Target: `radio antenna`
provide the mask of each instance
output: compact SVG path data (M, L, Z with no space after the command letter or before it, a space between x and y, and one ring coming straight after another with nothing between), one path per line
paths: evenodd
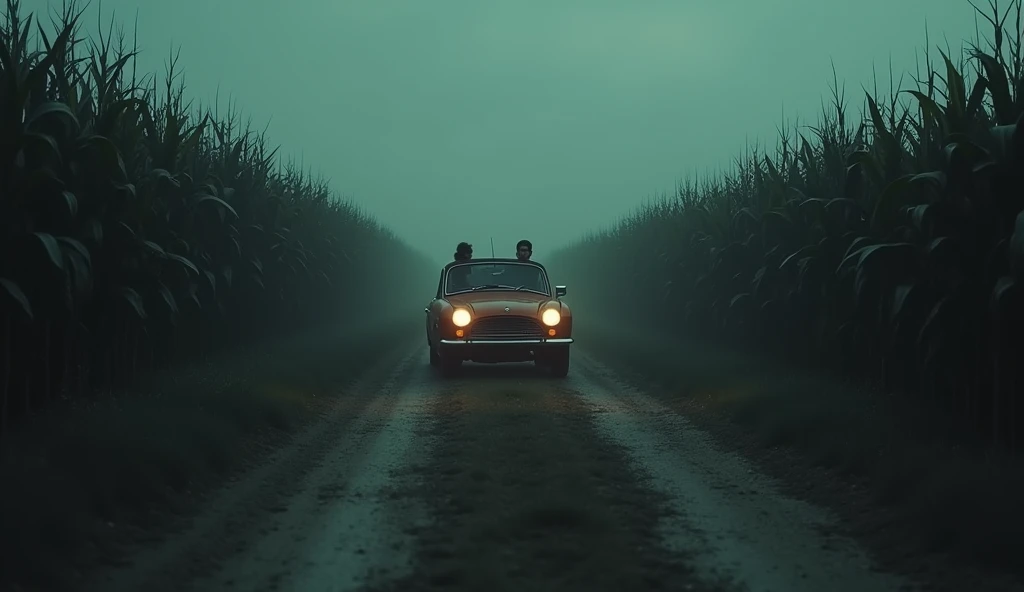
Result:
M490 238L490 239L492 254L492 258L494 258L495 257L493 241L493 237Z

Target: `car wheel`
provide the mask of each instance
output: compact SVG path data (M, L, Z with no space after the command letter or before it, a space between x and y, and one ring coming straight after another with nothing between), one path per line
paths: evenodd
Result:
M440 360L440 364L442 375L447 378L456 376L460 371L462 364L462 360L458 358L446 358L442 357Z
M440 358L436 350L433 346L429 346L429 365L437 367L440 363Z
M570 361L569 349L566 347L563 351L553 352L549 361L549 371L552 376L558 378L566 377L569 369Z

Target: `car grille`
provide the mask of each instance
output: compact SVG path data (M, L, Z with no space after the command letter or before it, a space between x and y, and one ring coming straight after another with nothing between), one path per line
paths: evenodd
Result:
M469 339L492 339L496 340L537 339L542 338L544 334L543 329L538 321L529 317L515 316L499 316L495 317L486 317L479 320L471 327Z

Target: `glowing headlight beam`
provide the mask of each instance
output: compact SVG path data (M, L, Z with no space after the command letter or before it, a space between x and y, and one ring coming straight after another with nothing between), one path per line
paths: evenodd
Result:
M452 323L458 327L465 327L470 323L471 319L471 315L467 310L463 309L456 309L452 315Z
M557 325L560 321L560 314L557 310L553 309L546 309L542 314L542 321L545 325L549 326L553 326Z

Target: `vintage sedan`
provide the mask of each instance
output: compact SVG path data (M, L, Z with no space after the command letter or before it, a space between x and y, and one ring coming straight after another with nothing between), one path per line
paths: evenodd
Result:
M431 365L440 367L445 376L456 374L464 361L487 363L533 361L557 377L567 376L569 366L569 349L572 342L572 318L569 306L560 299L566 294L566 286L552 286L545 268L537 262L492 258L448 263L441 272L436 295L426 308L426 334Z

